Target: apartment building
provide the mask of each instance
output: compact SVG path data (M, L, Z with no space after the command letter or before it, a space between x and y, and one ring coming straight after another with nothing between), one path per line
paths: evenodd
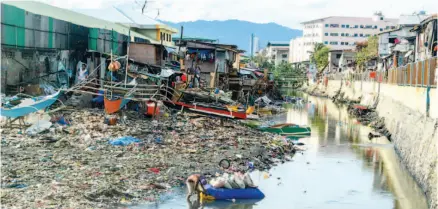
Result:
M276 66L281 63L284 62L288 62L290 49L289 51L289 49L290 47L288 42L279 42L269 41L266 48L266 56L268 57L268 61L270 62L274 62L274 63Z
M288 61L294 63L299 62L308 61L313 48L316 43L322 43L328 46L333 50L353 49L356 42L364 41L370 36L386 30L394 29L398 21L398 19L385 18L381 13L376 13L371 17L350 17L334 16L303 22L303 35L302 37L291 40L290 45L290 52L291 56Z

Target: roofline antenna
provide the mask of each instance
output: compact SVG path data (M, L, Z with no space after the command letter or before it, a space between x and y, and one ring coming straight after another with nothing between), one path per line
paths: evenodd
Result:
M157 9L157 16L155 18L156 20L159 16L160 14L160 9Z
M144 11L147 5L148 1L149 0L145 0L143 5L142 8L142 14L144 14Z

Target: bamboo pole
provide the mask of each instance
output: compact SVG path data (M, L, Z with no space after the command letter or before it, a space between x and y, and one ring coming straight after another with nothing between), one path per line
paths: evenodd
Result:
M128 66L129 68L129 57L130 41L131 37L130 36L130 30L129 28L128 35L127 50L126 60L125 73L125 88L127 84Z

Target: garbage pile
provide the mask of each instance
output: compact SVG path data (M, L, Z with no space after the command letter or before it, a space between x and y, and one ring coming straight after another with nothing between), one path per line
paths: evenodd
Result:
M379 133L385 136L391 141L391 134L387 128L386 127L384 122L384 118L380 118L374 109L370 108L360 105L354 104L350 104L347 109L347 110L351 115L355 116L360 123L364 125L368 125L373 128Z
M183 186L186 177L193 173L199 173L208 177L218 174L236 172L240 170L261 169L268 169L277 164L289 160L296 149L292 143L281 137L251 129L231 120L225 120L187 113L177 113L155 120L134 112L125 112L114 125L107 125L103 110L95 109L63 109L50 116L38 116L39 120L35 128L26 132L20 129L10 128L2 128L1 154L2 158L2 177L1 181L2 191L2 205L6 208L85 208L110 207L115 204L127 204L157 200L160 194L174 187ZM226 169L218 165L222 159L228 159L232 164ZM233 163L246 158L245 163Z

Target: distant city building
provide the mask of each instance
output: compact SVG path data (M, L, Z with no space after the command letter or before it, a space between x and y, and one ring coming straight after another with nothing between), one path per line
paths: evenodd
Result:
M365 41L368 37L389 29L394 29L399 19L392 19L386 18L380 13L376 13L371 17L349 17L333 16L309 21L303 22L303 36L298 38L292 39L290 42L290 57L289 62L295 63L298 62L308 61L311 53L316 43L322 43L330 47L331 50L337 50L354 49L356 41L357 42Z
M260 49L259 42L259 38L255 36L254 35L253 33L250 38L250 56L255 56L258 52Z
M279 42L269 41L266 48L266 56L268 57L268 61L273 62L276 66L281 63L284 62L288 62L289 56L289 43L287 42Z

